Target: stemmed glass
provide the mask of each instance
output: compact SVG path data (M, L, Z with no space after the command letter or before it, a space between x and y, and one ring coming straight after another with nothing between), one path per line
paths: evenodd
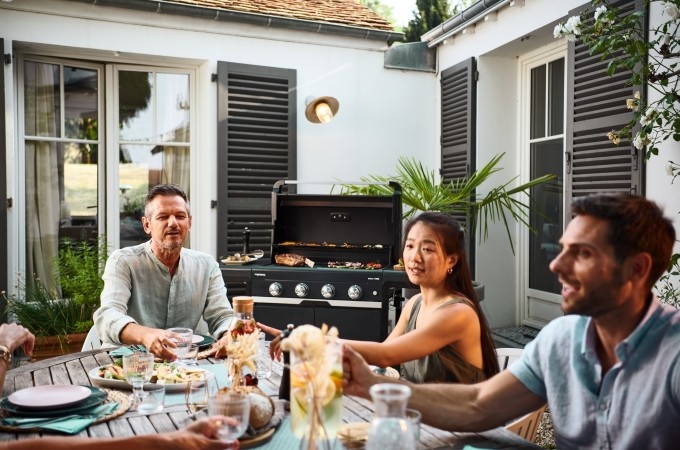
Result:
M131 354L123 356L123 371L126 381L133 386L133 401L132 410L137 409L138 401L143 395L143 384L151 379L154 367L154 355L150 353L135 352Z
M208 398L208 412L210 416L222 416L225 418L219 422L218 426L217 437L223 442L231 446L237 442L237 438L244 434L249 424L250 404L247 394L241 393L224 393Z
M208 372L204 372L199 380L188 380L185 395L185 402L189 410L192 414L194 416L200 411L208 407L208 399L216 395L218 390L217 380L214 374Z

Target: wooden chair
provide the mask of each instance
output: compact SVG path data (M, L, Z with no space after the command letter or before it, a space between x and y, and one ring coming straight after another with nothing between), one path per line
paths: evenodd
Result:
M93 326L89 331L86 337L81 351L93 350L100 349L102 342L97 333L95 326Z
M533 442L536 436L537 430L547 406L547 404L534 411L507 424L505 428L510 431L529 441ZM498 359L500 369L505 370L511 364L521 356L523 350L515 348L497 348L496 352Z

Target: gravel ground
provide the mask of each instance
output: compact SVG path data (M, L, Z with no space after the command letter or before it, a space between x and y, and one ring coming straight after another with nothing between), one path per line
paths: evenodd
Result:
M556 449L554 438L553 429L549 407L545 409L541 422L538 427L536 436L534 440L535 443L540 446L547 449Z

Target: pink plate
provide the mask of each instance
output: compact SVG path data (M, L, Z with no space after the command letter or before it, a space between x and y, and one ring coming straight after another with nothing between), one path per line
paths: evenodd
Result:
M17 406L30 409L56 409L74 405L91 395L91 390L85 386L63 385L44 385L20 390L12 394L8 398L9 402Z

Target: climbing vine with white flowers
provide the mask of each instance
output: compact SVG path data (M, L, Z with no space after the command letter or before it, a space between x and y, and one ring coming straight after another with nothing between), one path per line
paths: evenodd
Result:
M645 0L645 7L652 3L659 3L662 8L662 24L646 33L646 17L644 11L636 11L629 14L621 14L610 0L592 0L591 7L555 27L553 36L573 41L580 39L593 55L601 55L603 59L610 59L606 70L611 77L619 68L631 72L630 86L646 86L660 94L651 102L644 92L635 92L634 97L626 100L626 107L633 111L633 119L619 130L612 130L607 133L607 138L617 145L624 138L632 141L636 149L644 150L646 159L659 154L659 144L670 139L680 143L680 0L663 1L659 0ZM680 254L674 254L667 273L662 277L657 286L659 299L680 308L680 287L676 286L680 274ZM667 172L673 184L680 173L680 163L668 160ZM634 137L632 131L639 122L641 127Z

